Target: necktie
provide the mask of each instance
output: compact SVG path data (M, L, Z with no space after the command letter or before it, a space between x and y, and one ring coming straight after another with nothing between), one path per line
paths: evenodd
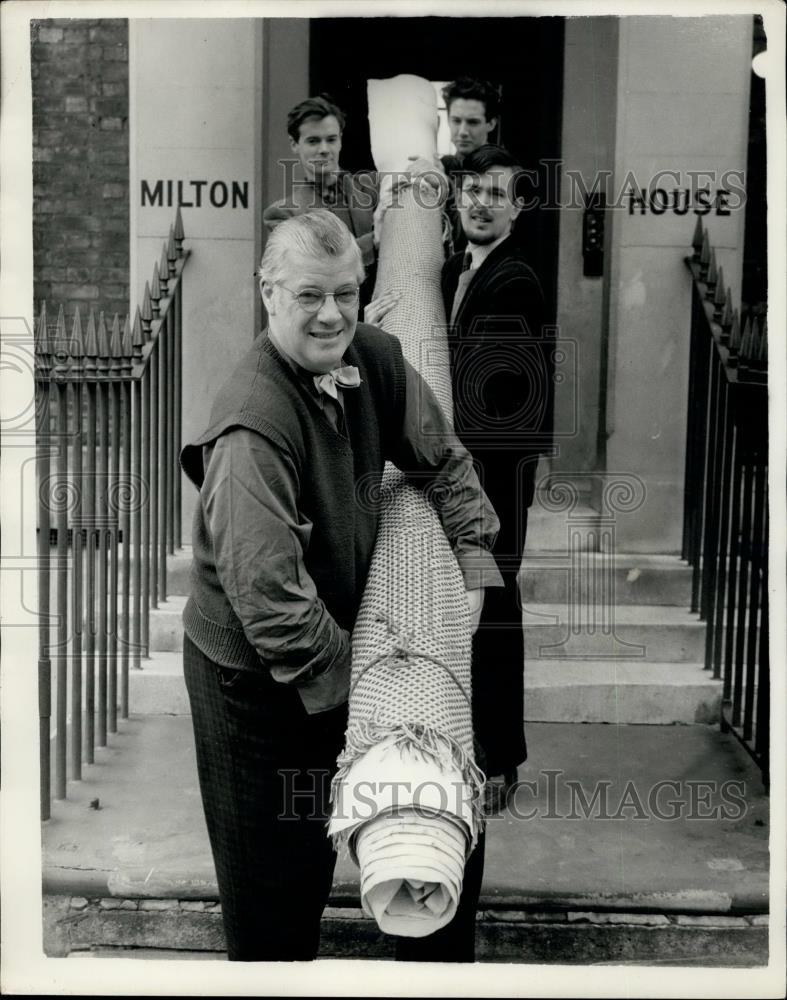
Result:
M460 307L469 286L475 276L477 269L472 267L472 256L469 251L464 255L463 267L458 279L457 287L455 291L451 314L449 322L454 323Z
M319 393L325 393L338 402L338 394L337 387L343 388L354 388L359 386L361 382L358 368L354 366L343 366L324 374L314 376L314 383Z

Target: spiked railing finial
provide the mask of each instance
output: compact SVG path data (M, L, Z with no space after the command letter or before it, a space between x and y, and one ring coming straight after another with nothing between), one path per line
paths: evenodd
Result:
M159 272L158 261L154 265L152 283L150 287L150 294L152 313L153 317L157 318L159 314L159 301L161 297L161 288L159 278Z
M96 331L96 336L98 352L98 370L101 372L107 372L110 367L110 358L109 341L106 327L104 311L100 311Z
M150 341L151 337L152 312L150 288L147 280L145 286L140 316L141 316L142 330L144 338L146 343Z
M112 365L113 370L119 374L122 370L122 349L119 317L116 311L113 320L111 330L109 346Z
M129 315L126 313L121 341L121 350L124 361L123 366L124 370L130 372L134 350L133 349L133 338L131 325Z
M50 340L49 348L50 360L50 372L59 381L63 381L68 375L70 368L70 346L68 340L64 308L61 304L58 314L54 343Z
M704 240L703 235L703 227L702 218L698 215L692 240L693 258L695 261L699 261Z
M723 345L729 343L729 333L733 318L733 310L731 289L727 288L724 305L720 320L722 331L721 341Z
M132 332L132 339L133 357L135 362L141 361L142 357L142 349L145 343L144 338L140 310L137 306Z
M728 365L732 368L736 368L738 364L738 352L740 347L741 339L740 321L738 309L735 308L733 315L729 339L729 350Z
M169 274L170 278L174 277L176 270L177 253L175 247L174 227L170 226L166 250Z
M41 308L34 338L34 343L35 363L37 371L41 376L46 376L49 371L49 341L47 325L47 316L46 301L42 299Z
M83 358L84 354L83 343L83 334L80 309L77 305L75 311L71 334L70 346L69 348L72 361L72 370L75 375L81 375L83 372Z
M726 292L723 277L723 267L719 265L713 300L714 307L714 313L720 316L726 299Z
M711 249L706 281L708 288L707 293L707 297L711 298L717 281L717 265L715 249Z
M742 360L747 359L751 356L753 332L753 328L751 316L747 316L744 325L743 332L738 350L739 355Z
M165 242L163 245L159 266L159 274L161 285L161 291L163 296L166 296L168 292L169 266L167 251L167 245Z
M84 340L85 371L87 375L95 375L97 368L96 360L98 355L98 348L96 336L96 328L95 317L92 308L89 313Z
M700 257L700 275L704 281L707 275L710 262L710 248L709 235L707 230L704 230L703 241Z
M178 206L176 214L174 229L174 237L177 256L180 259L183 255L183 244L185 236L183 226L182 214L180 206Z

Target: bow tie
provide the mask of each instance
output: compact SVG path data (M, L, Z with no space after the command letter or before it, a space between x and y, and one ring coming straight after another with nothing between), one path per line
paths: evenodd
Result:
M343 388L351 388L358 387L361 383L358 367L353 366L343 366L326 373L314 376L313 380L318 392L323 392L338 401L337 386Z

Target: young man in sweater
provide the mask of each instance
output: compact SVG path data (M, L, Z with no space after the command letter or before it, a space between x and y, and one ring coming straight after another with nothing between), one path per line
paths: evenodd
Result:
M308 98L293 107L288 114L287 128L291 150L298 160L284 196L271 204L263 211L263 222L270 231L285 219L324 207L347 225L356 239L369 280L368 289L373 285L376 256L373 228L374 210L377 204L378 182L375 172L350 173L342 169L339 162L345 119L342 110L325 95Z
M360 251L348 228L327 211L319 210L284 221L269 237L261 265L261 288L270 328L257 340L218 395L207 431L182 451L183 468L201 492L194 519L192 591L184 612L184 669L192 710L200 784L219 885L229 957L235 961L313 959L318 951L320 917L330 892L335 856L326 833L330 779L343 744L350 672L350 635L362 597L377 531L378 511L356 500L356 483L380 479L387 459L412 476L415 484L445 498L437 511L468 585L468 599L474 623L478 622L486 588L502 583L490 551L499 523L476 478L469 454L453 434L430 390L404 359L397 339L357 320L359 286L363 273ZM484 854L475 851L466 874L469 890L463 917L469 952Z

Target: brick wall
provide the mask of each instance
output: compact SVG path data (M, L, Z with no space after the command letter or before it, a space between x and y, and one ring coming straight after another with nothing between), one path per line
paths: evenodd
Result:
M31 22L32 97L33 101L33 231L35 312L44 297L54 312L62 303L70 320L76 306L125 315L129 307L129 241L128 22L124 19L52 19Z

